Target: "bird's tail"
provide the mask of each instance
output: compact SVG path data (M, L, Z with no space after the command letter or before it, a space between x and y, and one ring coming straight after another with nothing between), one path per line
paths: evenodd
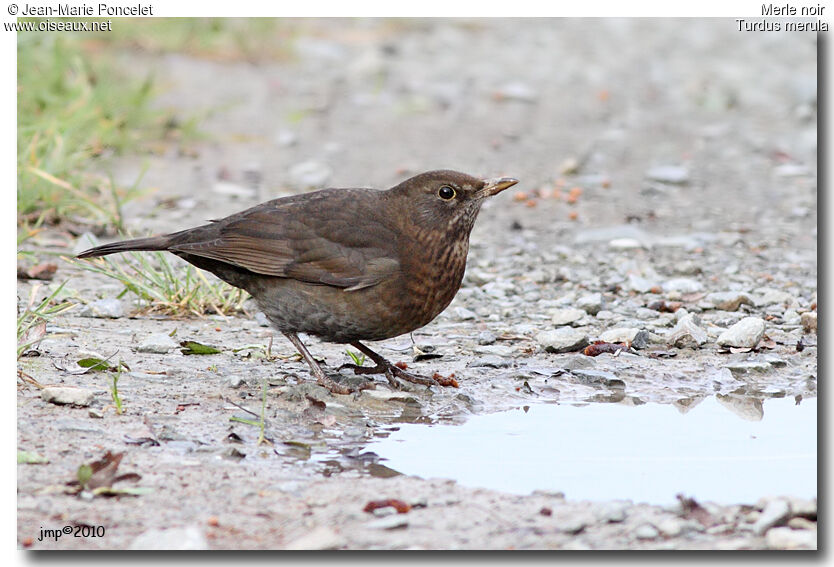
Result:
M98 257L120 252L131 251L152 251L167 250L170 245L170 236L156 236L111 243L95 247L78 254L77 258L87 258Z

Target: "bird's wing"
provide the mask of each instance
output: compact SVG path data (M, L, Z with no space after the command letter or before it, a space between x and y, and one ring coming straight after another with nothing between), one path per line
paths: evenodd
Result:
M365 231L356 229L357 220L363 216L354 206L341 200L338 207L331 207L326 200L289 200L283 199L261 205L193 231L184 231L182 241L172 243L170 250L222 261L259 274L290 278L306 282L333 286L353 291L373 286L397 274L400 269L393 232L381 224L370 227ZM311 207L311 203L318 203L318 207Z

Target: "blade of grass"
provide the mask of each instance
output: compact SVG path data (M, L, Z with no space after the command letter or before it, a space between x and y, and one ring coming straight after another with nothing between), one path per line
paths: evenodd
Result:
M120 297L127 293L132 293L142 300L148 302L147 310L175 315L191 314L201 316L210 313L225 315L242 311L243 302L248 298L248 294L219 280L209 281L201 271L191 265L175 266L164 252L130 252L121 256L118 260L109 257L80 261L64 258L68 262L85 270L101 274L118 281L125 287Z
M62 302L50 305L62 290L67 282L64 281L46 298L33 308L35 296L41 286L35 284L31 290L29 303L17 319L17 359L32 346L45 338L43 335L35 339L26 341L25 338L30 330L39 324L48 322L57 316L75 307L76 303Z

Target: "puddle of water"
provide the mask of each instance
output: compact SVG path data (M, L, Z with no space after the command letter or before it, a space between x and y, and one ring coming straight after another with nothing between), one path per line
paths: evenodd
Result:
M488 415L474 416L461 426L403 424L399 431L366 447L383 458L379 462L397 471L426 478L452 478L467 486L488 488L525 495L534 490L562 491L568 498L595 501L622 499L659 504L671 504L679 492L703 501L728 504L753 502L766 495L789 495L814 499L817 494L817 399L804 399L799 406L790 398L760 400L720 400L709 397L683 413L671 405L649 404L634 407L616 404L593 404L586 406L544 404Z

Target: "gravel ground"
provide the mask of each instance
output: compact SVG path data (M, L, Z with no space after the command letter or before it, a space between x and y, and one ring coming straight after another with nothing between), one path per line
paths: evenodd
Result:
M467 416L545 402L692 405L716 395L741 414L761 418L762 401L774 397L813 398L817 396L816 298L816 36L807 33L739 33L733 20L306 20L296 22L295 56L278 62L224 62L131 52L119 55L139 74L151 69L166 88L156 103L189 110L215 109L202 124L210 137L189 156L172 153L116 161L116 179L130 185L144 164L153 195L127 205L133 233L179 230L271 198L322 186L389 186L416 172L447 167L479 175L512 175L522 182L484 206L473 234L465 283L449 309L414 335L374 343L380 353L424 373L455 374L461 387L391 391L385 383L355 396L333 395L312 383L306 365L293 357L269 361L242 346L267 343L273 332L256 317L175 319L143 316L116 283L61 263L56 278L81 305L53 323L60 336L47 338L18 367L44 385L80 387L70 405L46 401L43 390L18 383L18 448L46 456L48 464L18 464L18 545L38 549L205 548L228 549L816 549L816 502L768 492L760 500L729 505L686 501L663 507L629 501L582 502L551 491L519 495L462 486L451 481L398 475L363 447L401 423L465 422ZM151 488L140 496L67 495L63 487L82 463L101 458L107 450L125 453L118 472L142 475L114 486ZM90 353L114 354L130 366L118 383L126 412L116 415L104 375L63 370ZM274 445L257 445L258 429L228 419L248 415L234 404L259 411L262 383L267 384L265 435ZM176 330L176 336L222 347L220 355L185 356L162 336ZM39 538L42 530L66 526L105 526L104 537ZM308 339L308 347L332 368L347 361L343 347ZM34 244L69 253L84 245L56 230ZM577 352L594 341L629 342L628 350L591 357ZM293 355L292 345L276 335L272 354ZM392 498L402 502L366 513L368 502ZM18 303L25 303L32 283L18 281ZM439 358L416 357L415 346Z

